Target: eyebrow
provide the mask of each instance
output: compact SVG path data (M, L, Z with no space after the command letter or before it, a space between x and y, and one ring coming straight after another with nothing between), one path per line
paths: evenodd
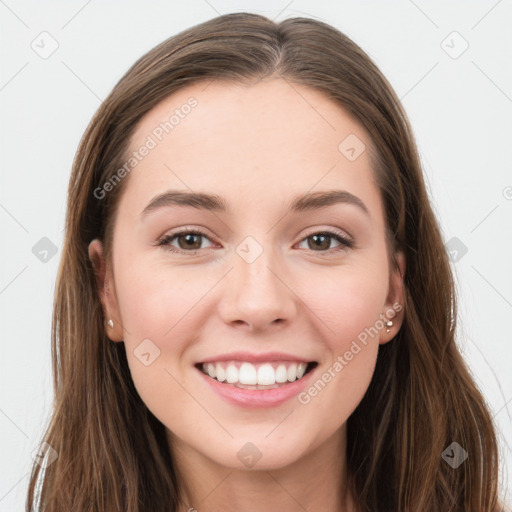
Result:
M230 211L227 202L220 195L197 192L192 192L173 190L169 190L154 197L147 205L141 213L142 218L146 216L150 213L160 208L172 206L185 206L203 210L226 213ZM286 213L295 212L301 212L319 209L337 204L347 204L355 206L362 210L365 214L370 215L368 209L361 199L347 191L343 190L329 190L303 194L294 197L287 209Z

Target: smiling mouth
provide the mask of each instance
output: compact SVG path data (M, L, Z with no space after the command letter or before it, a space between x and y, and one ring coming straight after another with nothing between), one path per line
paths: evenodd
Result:
M234 387L256 390L273 389L281 387L301 379L315 368L319 364L314 361L308 363L292 361L271 361L263 363L252 363L235 360L210 363L199 363L194 366L210 378L220 383Z

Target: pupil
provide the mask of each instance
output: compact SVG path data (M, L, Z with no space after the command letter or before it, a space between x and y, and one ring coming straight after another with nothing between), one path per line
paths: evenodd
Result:
M190 234L186 234L185 237L186 243L189 247L193 245L194 243L194 238L197 237L198 237L198 235Z
M316 244L317 243L319 238L323 238L325 242L325 239L326 241L328 237L325 235L314 235L311 237L315 240L316 247L322 247L322 244ZM327 245L329 245L328 243ZM325 243L324 244L325 246Z

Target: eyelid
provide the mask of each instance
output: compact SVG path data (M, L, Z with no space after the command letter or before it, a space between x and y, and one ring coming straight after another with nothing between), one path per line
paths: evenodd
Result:
M352 243L356 243L355 242L352 236L346 231L339 228L333 227L320 228L316 227L310 230L306 231L306 233L302 236L300 242L306 238L315 234L320 234L322 233L329 234L332 236L335 234L341 237L347 241Z

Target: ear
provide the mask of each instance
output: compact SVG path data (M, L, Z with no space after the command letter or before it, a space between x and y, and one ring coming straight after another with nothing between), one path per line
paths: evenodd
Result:
M387 296L383 313L385 315L384 322L391 320L394 324L389 327L384 326L380 334L379 343L383 344L388 342L394 338L400 329L404 318L404 304L403 281L405 274L405 266L406 268L405 256L401 250L396 253L398 268L393 270L390 276L388 296ZM388 328L390 332L385 332Z
M97 238L89 243L88 252L89 257L94 269L98 293L101 301L104 313L106 334L113 341L123 341L123 331L114 283L113 275L111 267L106 265L102 243ZM110 318L113 323L113 327L106 325Z

